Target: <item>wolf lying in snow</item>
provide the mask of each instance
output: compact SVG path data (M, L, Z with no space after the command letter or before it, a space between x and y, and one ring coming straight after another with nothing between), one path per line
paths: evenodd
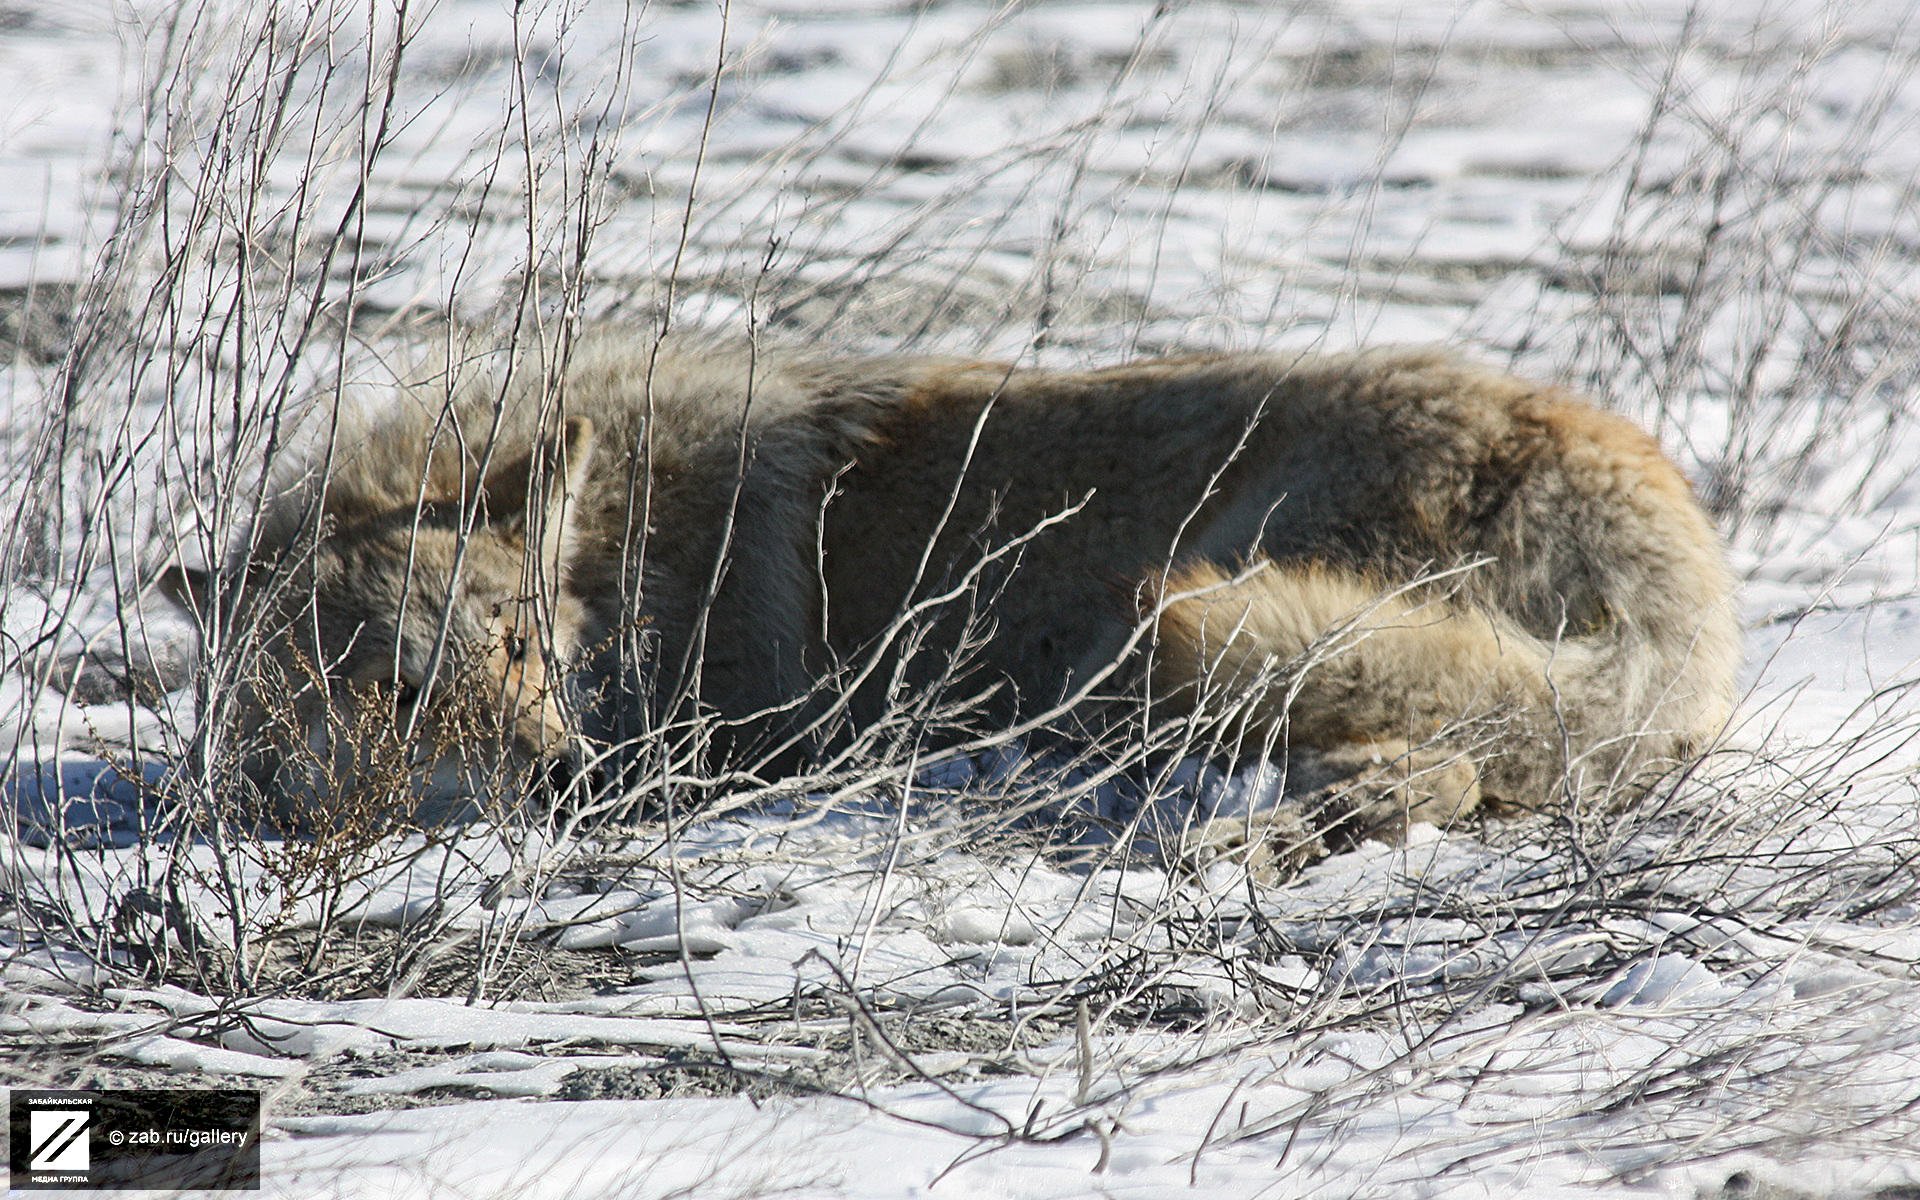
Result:
M1624 783L1701 748L1727 719L1739 649L1729 576L1712 524L1652 438L1578 398L1422 349L1333 356L1197 355L1088 371L1042 371L965 360L820 358L706 341L637 345L601 331L574 350L559 389L512 385L413 396L339 437L325 484L292 489L269 505L257 543L219 574L171 570L165 587L182 604L264 617L263 654L235 703L252 777L281 797L348 787L370 771L368 739L399 746L415 789L459 792L486 774L591 754L619 761L621 745L693 730L735 769L781 770L946 685L957 729L1027 724L1083 731L1150 710L1333 782L1346 837L1396 832L1410 820L1445 822L1483 805L1533 809L1580 782Z

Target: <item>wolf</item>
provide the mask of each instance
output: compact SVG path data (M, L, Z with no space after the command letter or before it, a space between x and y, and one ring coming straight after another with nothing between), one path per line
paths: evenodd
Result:
M378 742L421 792L458 792L562 763L619 761L649 737L694 736L719 780L764 779L919 712L952 743L994 728L1096 736L1151 714L1202 731L1216 756L1262 755L1326 786L1307 837L1397 837L1410 823L1542 808L1582 789L1618 796L1709 746L1729 717L1740 650L1731 579L1714 525L1653 437L1564 389L1510 377L1440 349L1383 349L1341 354L1192 354L1092 370L1048 370L957 358L839 357L713 338L654 338L601 329L522 383L412 390L337 436L328 462L269 501L252 542L214 570L169 569L164 591L197 613L252 614L263 664L242 681L235 724L256 739L247 770L265 791L309 797L367 774Z

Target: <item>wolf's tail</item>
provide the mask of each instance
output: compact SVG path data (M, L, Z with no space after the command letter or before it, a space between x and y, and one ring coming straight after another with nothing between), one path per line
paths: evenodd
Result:
M1186 566L1162 580L1152 672L1155 693L1182 708L1236 719L1280 746L1349 761L1364 747L1405 747L1433 760L1468 764L1476 785L1468 795L1508 808L1529 809L1551 802L1564 785L1623 783L1707 743L1725 721L1732 685L1729 657L1720 645L1701 645L1700 626L1632 619L1632 613L1579 635L1540 636L1443 578L1398 588L1330 563L1259 563L1238 572L1205 562Z

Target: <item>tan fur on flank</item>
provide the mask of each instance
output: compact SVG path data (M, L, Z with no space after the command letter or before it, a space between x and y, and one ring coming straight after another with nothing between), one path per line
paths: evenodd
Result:
M447 406L428 395L346 438L322 500L319 573L304 589L327 674L352 675L360 643L405 663L423 634L393 618L409 559L426 575L422 617L462 624L442 656L485 665L481 606L537 628L545 664L565 664L583 697L580 734L610 744L651 726L667 696L690 692L736 728L735 749L771 742L826 706L808 687L880 655L851 696L851 719L871 723L906 695L948 677L965 636L976 725L1007 724L1068 702L1118 660L1100 691L1259 733L1264 751L1352 777L1347 816L1364 833L1454 817L1487 800L1522 809L1552 802L1567 786L1627 780L1706 745L1727 719L1739 649L1728 576L1715 533L1684 479L1645 433L1569 394L1422 349L1329 356L1201 355L1075 373L955 360L823 359L701 339L662 345L603 329L576 351L555 404L512 386L490 451L493 391L481 388ZM530 758L552 751L551 677L514 682L497 666L479 672L507 701L510 752ZM315 500L311 489L280 502L253 562L294 541ZM473 580L415 526L443 529L464 513ZM929 607L903 639L897 614L968 582L967 601Z

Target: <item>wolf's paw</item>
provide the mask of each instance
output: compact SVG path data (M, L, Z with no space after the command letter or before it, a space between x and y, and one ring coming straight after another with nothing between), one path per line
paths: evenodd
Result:
M1351 846L1370 839L1400 845L1412 823L1427 823L1444 828L1475 811L1481 804L1479 773L1471 759L1443 748L1412 748L1403 742L1377 742L1339 747L1317 755L1322 766L1341 777L1323 788L1306 807L1317 815L1315 824L1335 846Z
M1182 837L1178 852L1179 863L1195 875L1204 874L1209 866L1223 862L1241 865L1253 879L1264 884L1279 884L1291 878L1307 865L1325 856L1326 848L1298 811L1289 807L1250 815L1217 817L1194 826Z

